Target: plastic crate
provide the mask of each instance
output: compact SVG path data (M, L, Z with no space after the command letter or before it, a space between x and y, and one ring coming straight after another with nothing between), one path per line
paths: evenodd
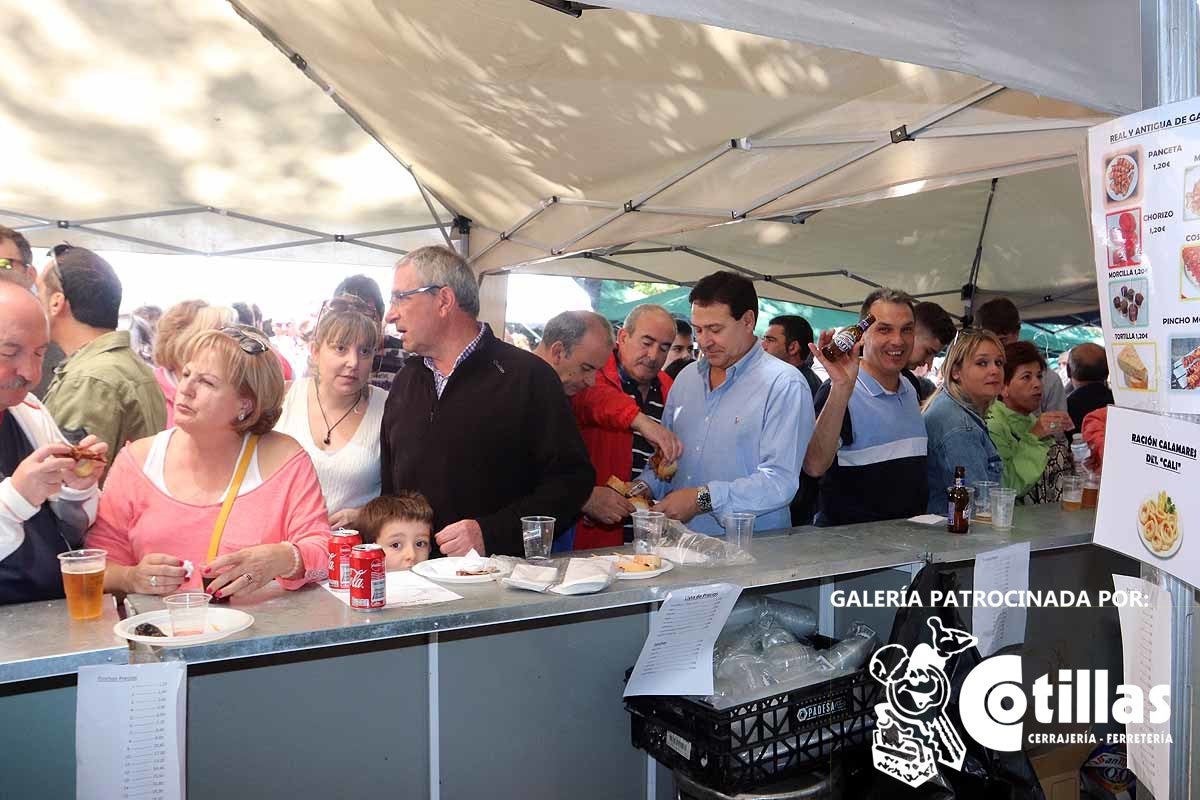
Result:
M863 669L851 674L719 710L689 697L661 696L630 697L626 701L634 746L644 750L668 768L682 772L709 787L722 791L738 791L789 776L837 752L865 745L875 724L874 705L880 701L880 686Z

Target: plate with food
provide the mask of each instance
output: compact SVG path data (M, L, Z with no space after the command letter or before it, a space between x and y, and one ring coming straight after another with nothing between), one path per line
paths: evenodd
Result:
M615 577L620 580L638 580L656 577L673 569L673 563L657 555L647 554L639 554L635 555L620 555L616 557L616 568Z
M1109 199L1114 202L1121 202L1129 198L1136 193L1139 176L1139 168L1136 160L1130 154L1121 154L1116 156L1109 161L1105 171L1105 185Z
M1182 529L1177 507L1166 491L1162 491L1144 500L1138 507L1136 521L1137 529L1143 545L1155 556L1164 559L1173 556L1178 550L1182 541Z
M1191 286L1193 294L1188 297L1194 297L1200 293L1200 245L1191 245L1183 248L1181 253L1182 271L1186 280Z
M249 628L254 622L253 616L239 609L226 606L209 606L206 613L205 632L186 636L173 636L169 610L163 609L144 613L129 617L115 624L113 630L117 636L130 641L161 647L183 647L214 642Z
M454 584L487 583L503 578L511 572L511 568L505 566L502 562L489 558L473 558L460 556L431 559L414 565L410 570L416 574L438 582Z
M1184 185L1184 219L1200 219L1200 167L1192 167L1185 172Z

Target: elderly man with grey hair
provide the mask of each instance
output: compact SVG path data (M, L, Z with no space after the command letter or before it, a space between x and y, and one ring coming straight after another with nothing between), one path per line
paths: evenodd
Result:
M395 265L387 322L394 324L410 354L396 374L384 411L381 440L382 495L406 489L421 492L434 508L435 549L444 555L462 555L473 549L486 554L523 555L522 516L552 516L558 532L570 528L592 489L594 474L558 375L543 360L495 337L488 325L478 322L479 296L476 278L462 257L447 247L431 246L414 250Z
M62 598L63 588L57 556L65 551L82 546L85 530L95 519L98 495L97 482L103 468L95 469L85 477L75 473L79 463L71 458L72 452L49 413L28 391L40 380L43 355L48 342L47 319L37 299L26 288L0 280L0 605ZM108 448L91 435L80 442L80 446L103 456Z
M603 316L591 311L573 310L560 313L546 323L541 340L533 352L549 364L560 377L565 394L570 397L595 384L597 374L611 354L613 345L612 326Z

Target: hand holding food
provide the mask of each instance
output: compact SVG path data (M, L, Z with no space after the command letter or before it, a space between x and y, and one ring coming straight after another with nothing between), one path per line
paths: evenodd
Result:
M677 461L683 454L684 447L680 439L660 422L640 412L631 427L635 431L641 434L669 463Z
M583 513L590 518L604 525L615 525L629 516L637 509L637 505L626 496L628 485L613 476L606 486L594 487L591 495L583 508ZM633 498L648 509L648 505L643 498Z
M70 447L69 457L75 462L71 472L64 477L64 483L74 489L86 489L98 482L106 467L106 456L108 449L108 444L99 440L95 435L88 435L76 445Z
M51 497L58 494L74 463L69 456L70 446L60 443L54 443L40 446L21 462L11 476L13 488L32 506L40 506Z
M663 512L669 518L685 523L689 522L700 510L697 502L698 488L687 488L675 490L653 506L651 510Z
M654 470L656 475L659 479L667 482L671 481L676 473L678 466L677 461L668 461L664 456L662 451L656 451L654 455L650 458L649 464Z

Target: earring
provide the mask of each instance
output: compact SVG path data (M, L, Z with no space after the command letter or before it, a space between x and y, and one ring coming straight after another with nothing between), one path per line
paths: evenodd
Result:
M238 417L238 421L244 421L246 417L246 413L247 412L243 411L239 413Z

